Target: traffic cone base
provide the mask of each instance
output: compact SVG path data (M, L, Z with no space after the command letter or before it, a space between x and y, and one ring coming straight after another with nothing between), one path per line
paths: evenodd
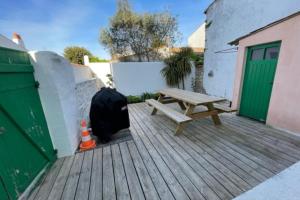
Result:
M88 142L88 144L82 142L80 145L80 150L82 151L91 149L96 147L96 143L95 140L90 140L92 141Z
M81 135L82 137L80 147L80 151L83 151L95 148L96 147L96 143L95 140L92 139L88 130L86 124L85 120L82 120L81 125Z

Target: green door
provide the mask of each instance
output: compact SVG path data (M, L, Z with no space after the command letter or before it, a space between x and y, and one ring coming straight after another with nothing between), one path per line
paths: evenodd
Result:
M276 68L279 52L280 46L280 42L275 42L277 43L273 43L251 47L248 48L247 55L244 77L242 92L240 108L239 114L254 119L265 122L266 120L272 89Z
M0 199L3 200L9 200L9 198L8 194L5 189L3 183L1 179L0 180Z
M17 199L39 173L43 169L50 163L56 159L55 152L53 148L37 89L37 85L33 75L33 68L30 62L28 53L4 48L0 48L0 137L0 177L3 181L4 187L11 199Z

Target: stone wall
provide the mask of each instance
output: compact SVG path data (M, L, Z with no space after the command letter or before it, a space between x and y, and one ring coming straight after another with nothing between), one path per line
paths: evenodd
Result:
M91 102L92 98L96 92L100 90L101 86L104 86L100 84L99 85L99 81L96 78L81 82L76 84L76 91L77 101L77 105L79 112L78 118L79 121L83 119L89 121L89 114Z

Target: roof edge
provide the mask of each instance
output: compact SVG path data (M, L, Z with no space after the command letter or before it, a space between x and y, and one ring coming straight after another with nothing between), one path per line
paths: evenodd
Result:
M209 9L217 0L213 0L204 11L204 14L206 14Z

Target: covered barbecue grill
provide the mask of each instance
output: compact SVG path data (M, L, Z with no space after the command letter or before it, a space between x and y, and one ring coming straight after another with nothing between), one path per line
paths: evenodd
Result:
M123 95L114 89L108 88L102 88L93 96L91 104L90 115L91 126L93 134L98 137L98 138L102 143L106 143L111 140L111 136L120 130L124 129L129 128L130 125L127 104L127 98Z

